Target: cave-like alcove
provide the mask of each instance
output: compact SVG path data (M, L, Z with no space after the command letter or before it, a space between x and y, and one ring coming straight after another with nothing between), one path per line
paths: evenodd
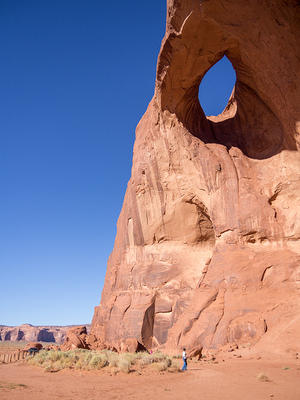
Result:
M203 19L201 14L193 13L186 19L179 36L171 35L166 42L160 56L157 72L158 87L161 89L160 98L162 110L168 110L171 114L175 114L179 122L193 135L205 143L218 143L228 148L237 147L246 155L251 158L260 159L268 158L282 150L283 146L283 129L281 123L272 108L272 104L266 100L270 99L267 92L268 86L265 84L260 87L258 78L260 71L256 69L256 62L242 52L242 46L238 39L227 34L223 27L210 20ZM205 76L225 55L228 59L236 73L236 83L225 109L220 115L206 116L198 99L199 88Z

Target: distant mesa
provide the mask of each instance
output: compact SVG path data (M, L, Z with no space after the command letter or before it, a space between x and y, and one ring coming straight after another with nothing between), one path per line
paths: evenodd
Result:
M65 326L34 326L30 324L26 323L16 327L0 325L0 341L11 341L42 342L49 342L60 344L64 342L68 329L77 325ZM89 325L85 325L89 329Z

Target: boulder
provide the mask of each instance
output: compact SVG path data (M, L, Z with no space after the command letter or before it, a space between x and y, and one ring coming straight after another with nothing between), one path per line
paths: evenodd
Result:
M43 346L41 343L35 342L31 342L27 343L25 347L24 346L23 350L29 350L31 348L37 348L35 349L40 350L44 347Z
M60 346L61 350L66 351L78 348L84 349L88 349L90 347L89 346L86 340L87 340L87 331L85 326L78 326L76 327L70 328L67 332L66 339L64 343Z
M136 338L126 338L126 339L121 341L120 346L120 352L128 352L133 353L143 351L147 351L147 350L142 344L138 342Z
M198 360L200 360L202 356L202 352L203 348L202 346L198 346L194 348L188 353L188 358L191 358L198 357Z

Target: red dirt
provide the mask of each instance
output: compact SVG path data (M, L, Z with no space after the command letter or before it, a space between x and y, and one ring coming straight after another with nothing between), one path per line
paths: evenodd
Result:
M0 365L0 400L51 400L55 399L70 400L79 400L86 399L91 400L146 399L179 399L232 400L236 399L251 400L276 399L285 400L300 400L300 362L294 362L254 360L231 360L214 364L199 362L189 363L189 370L185 373L155 373L144 375L139 375L133 372L128 375L120 374L113 376L103 370L95 372L65 370L54 373L46 373L43 369L23 364L16 364ZM10 383L27 385L24 387L18 387L14 389L2 389ZM262 373L268 377L270 381L265 382L258 379L258 375Z

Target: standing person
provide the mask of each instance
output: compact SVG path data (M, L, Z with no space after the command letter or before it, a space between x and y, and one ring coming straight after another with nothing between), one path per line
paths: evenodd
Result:
M183 360L183 364L182 371L186 371L187 369L187 361L186 348L183 348L182 358Z

